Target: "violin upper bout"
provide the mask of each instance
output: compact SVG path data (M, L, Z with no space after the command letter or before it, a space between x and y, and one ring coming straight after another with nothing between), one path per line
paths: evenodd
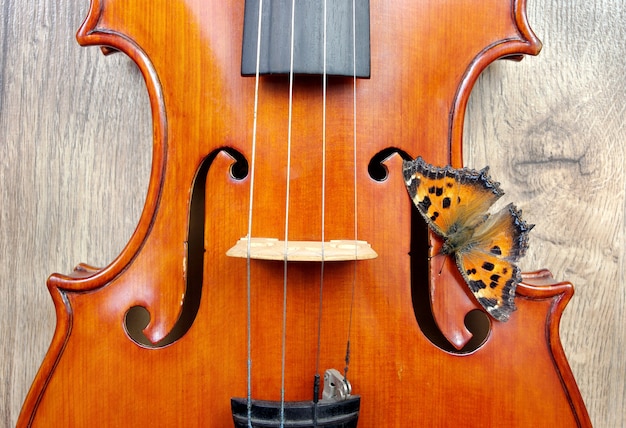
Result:
M512 19L508 24L509 28L502 34L498 39L492 39L484 45L469 64L459 83L458 90L455 96L451 117L451 122L449 139L450 155L450 164L457 168L463 166L462 146L465 111L471 90L479 76L490 64L499 59L509 59L520 60L526 55L538 55L542 47L542 43L532 30L527 19L526 6L526 0L522 0L514 2L506 0L500 3L506 3L506 7L511 9L506 12ZM494 8L495 4L489 5L485 1L484 6Z

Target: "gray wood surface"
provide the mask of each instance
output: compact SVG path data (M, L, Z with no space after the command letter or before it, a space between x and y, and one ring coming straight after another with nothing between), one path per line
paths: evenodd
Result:
M529 222L534 223L529 254L521 263L525 271L546 267L559 279L573 281L577 291L562 320L561 333L566 352L595 427L625 427L626 391L626 288L624 284L626 181L624 166L626 155L626 81L624 62L626 55L626 4L621 0L528 0L530 23L545 45L541 55L518 63L500 62L489 67L475 87L467 114L465 154L466 164L473 167L491 166L492 176L498 179L507 193L504 199L518 203ZM97 48L80 48L73 37L88 9L88 0L41 0L27 4L13 0L0 0L0 426L14 426L23 400L52 337L56 316L44 282L51 272L68 272L80 261L104 266L120 252L136 225L144 201L150 165L151 120L145 87L136 66L122 55L102 56Z

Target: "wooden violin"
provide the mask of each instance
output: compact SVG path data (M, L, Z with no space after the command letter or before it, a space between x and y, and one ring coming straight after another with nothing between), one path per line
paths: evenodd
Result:
M401 162L420 156L436 165L462 166L463 119L469 94L480 73L496 59L536 55L542 46L526 22L526 0L465 1L461 0L339 1L91 0L90 11L77 36L80 45L100 45L105 53L122 51L138 65L145 79L153 116L152 170L144 209L135 232L119 256L103 269L80 264L71 275L52 274L47 283L56 309L57 324L53 340L20 414L18 426L141 426L280 427L539 426L591 426L589 419L557 334L560 317L574 290L570 283L556 283L546 270L527 274L516 290L516 310L505 323L491 317L475 302L455 264L437 262L428 252L441 244L417 213L406 191Z

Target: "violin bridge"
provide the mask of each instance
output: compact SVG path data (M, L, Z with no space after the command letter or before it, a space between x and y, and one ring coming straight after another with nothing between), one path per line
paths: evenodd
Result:
M373 259L378 256L369 243L358 240L333 240L325 242L317 241L287 241L287 242L272 238L259 238L253 237L248 245L248 239L243 237L234 246L227 251L226 255L231 257L246 258L261 260L291 261L306 262L337 261L349 261Z

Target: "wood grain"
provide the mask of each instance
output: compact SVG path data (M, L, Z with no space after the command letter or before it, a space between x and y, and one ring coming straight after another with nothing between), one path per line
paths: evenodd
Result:
M23 400L47 349L55 326L55 315L45 284L46 277L54 271L69 272L80 260L103 266L120 252L136 225L146 192L150 165L151 123L145 85L134 64L120 54L104 58L97 49L80 49L75 40L75 32L87 12L88 1L44 1L27 8L20 7L17 2L3 0L0 9L0 139L2 150L0 173L0 297L0 363L0 426L14 426Z
M474 89L467 118L465 156L466 164L477 167L489 164L493 176L498 178L507 193L503 199L516 202L524 211L525 218L536 225L531 234L530 251L521 264L525 270L546 267L558 278L574 282L576 293L562 317L561 335L565 350L594 425L600 427L624 426L626 359L623 354L626 344L626 328L624 275L625 229L624 211L626 179L624 168L626 158L625 103L626 83L623 72L623 57L626 52L626 6L620 1L599 1L595 2L536 0L529 4L529 18L532 26L545 45L542 53L519 64L499 62L486 71Z
M541 55L518 63L500 62L490 67L475 86L466 121L465 164L479 168L487 164L507 192L505 199L516 202L535 226L524 270L548 267L557 279L573 281L577 292L564 314L561 331L566 352L595 427L625 426L626 398L626 338L625 237L626 179L623 166L626 159L624 120L626 87L622 60L626 53L626 7L621 0L583 1L532 0L528 9L531 25L545 44ZM13 426L28 389L52 337L56 317L44 281L51 272L68 272L80 261L103 266L119 254L136 225L144 201L150 166L151 121L145 86L134 64L122 55L102 56L96 48L79 48L73 36L87 12L88 0L42 0L25 9L12 0L0 0L0 229L0 426Z

